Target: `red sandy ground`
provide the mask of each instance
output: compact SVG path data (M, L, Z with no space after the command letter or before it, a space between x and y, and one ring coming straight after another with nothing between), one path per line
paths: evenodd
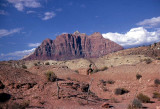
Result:
M24 69L12 68L8 62L1 62L0 67L0 81L5 85L5 89L0 89L0 93L7 93L11 95L11 97L8 101L4 102L0 102L0 107L4 108L9 107L9 109L13 109L16 103L23 105L28 103L29 104L28 108L31 109L45 108L46 109L101 109L103 103L109 103L113 109L127 109L128 106L138 93L142 93L150 97L154 103L143 103L143 106L149 109L154 109L158 106L160 106L160 101L152 98L154 92L160 92L160 85L155 87L154 82L155 79L160 79L160 61L155 61L150 64L141 63L134 65L123 65L115 67L111 67L107 70L98 72L94 74L88 75L81 75L76 73L72 70L65 67L55 66L53 65L35 66L29 69L25 70ZM58 81L60 88L60 99L57 99L57 89L56 82L48 82L43 72L52 71L57 75L60 80ZM85 84L90 83L93 78L93 80L90 89L93 93L89 95L89 100L88 105L86 100L87 92L82 92L81 88L83 83ZM113 91L117 88L124 88L129 90L129 93L121 95L115 95ZM113 84L106 84L106 86L100 83L100 80L111 80L116 82ZM137 81L136 77L137 72L142 75L142 79Z

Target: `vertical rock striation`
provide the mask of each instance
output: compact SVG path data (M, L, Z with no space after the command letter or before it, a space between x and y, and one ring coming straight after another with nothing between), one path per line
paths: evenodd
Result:
M92 35L88 36L85 34L77 31L72 34L64 34L57 36L58 37L54 40L49 39L45 39L42 43L32 54L25 58L25 60L49 60L47 59L56 60L67 60L81 58L94 58L102 56L112 52L118 51L123 49L123 47L108 39L103 38L103 36L98 32L93 33Z

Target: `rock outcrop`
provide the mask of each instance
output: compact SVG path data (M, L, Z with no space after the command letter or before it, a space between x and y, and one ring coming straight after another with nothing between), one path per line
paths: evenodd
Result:
M81 58L94 58L102 56L112 52L115 52L123 49L123 47L108 39L103 38L103 36L98 32L93 33L92 35L88 36L85 34L77 31L72 34L64 34L57 36L58 37L54 40L49 39L45 39L42 43L34 52L34 53L24 59L27 60L49 60L47 59L56 60L67 60Z

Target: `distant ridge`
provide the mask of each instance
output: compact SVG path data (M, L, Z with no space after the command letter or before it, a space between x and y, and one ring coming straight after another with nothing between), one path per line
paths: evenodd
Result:
M47 59L56 60L67 60L81 58L96 58L105 55L109 53L114 52L121 50L123 50L123 47L112 41L108 39L102 38L104 37L100 34L102 33L96 32L94 33L89 36L84 33L79 33L81 32L77 31L72 34L68 34L68 33L57 36L55 40L48 39L48 38L43 41L39 47L37 47L35 51L24 59L27 60L49 60Z

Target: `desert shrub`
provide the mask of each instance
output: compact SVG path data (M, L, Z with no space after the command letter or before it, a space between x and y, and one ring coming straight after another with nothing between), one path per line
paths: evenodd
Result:
M109 90L105 87L107 83L107 81L101 80L99 80L101 85L103 86L101 88L104 90L102 91L107 91Z
M160 85L160 79L155 79L154 82L155 85Z
M142 75L138 74L136 74L136 79L140 80L138 79L142 78Z
M46 62L45 65L50 65L50 63L48 62Z
M141 93L137 95L137 97L141 102L145 103L149 103L150 102L150 98L148 96Z
M127 89L121 88L116 88L115 90L115 94L118 95L122 95L129 92Z
M104 86L106 86L106 81L104 80L98 80L100 81L100 85L101 84Z
M38 66L38 64L36 63L33 64L36 66Z
M157 60L160 60L160 57L157 57Z
M46 72L45 74L47 78L47 80L52 82L56 81L57 77L54 72L50 71Z
M130 105L129 103L128 109L135 109L142 108L142 104L140 100L136 99L134 99Z
M153 61L149 58L145 59L144 60L146 64L149 64Z
M74 71L77 73L79 73L79 71L77 70Z
M91 73L96 73L100 71L104 71L108 69L108 67L102 67L104 68L96 69L98 68L92 69L91 68L86 72L93 74Z
M94 73L95 73L99 72L99 68L98 70L97 68L92 71Z
M104 67L98 70L103 71L104 71L108 69L108 67Z
M23 70L24 69L27 69L27 66L26 65L22 65Z
M105 81L109 84L114 84L115 82L116 81L110 80Z
M153 98L157 98L160 99L160 93L156 92L153 93Z
M106 86L107 82L109 84L114 84L116 82L112 80L106 80L108 81L103 80L99 80L102 85L103 83L103 86Z

